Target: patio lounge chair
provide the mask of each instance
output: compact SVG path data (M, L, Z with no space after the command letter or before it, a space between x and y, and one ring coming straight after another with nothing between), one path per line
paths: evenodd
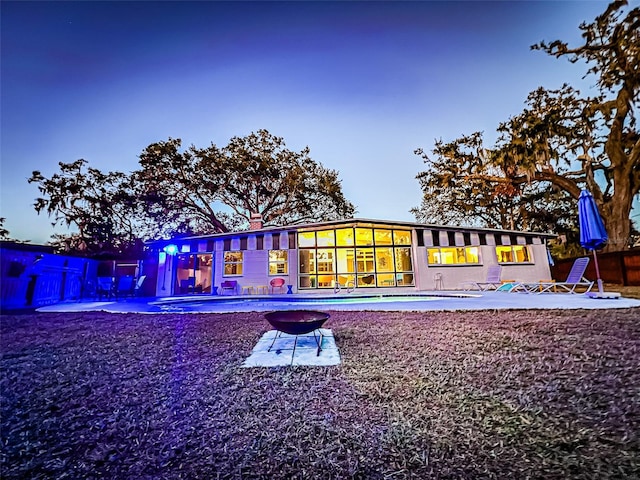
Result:
M135 285L134 283L134 279L132 275L125 275L118 278L115 291L116 298L131 296L133 295Z
M589 261L589 257L582 257L575 260L573 265L565 281L561 282L542 280L536 283L517 283L513 285L509 291L514 292L539 293L551 292L574 293L577 287L586 287L585 293L589 292L593 286L594 282L588 280L584 277L584 273L588 265Z
M108 299L114 295L114 289L115 281L114 277L97 277L96 295L97 295L99 300L102 300L103 295Z
M476 288L481 291L496 290L506 281L501 280L501 272L502 268L501 265L494 265L488 267L487 276L485 282L463 282L463 290L470 290Z
M134 290L134 296L141 296L142 294L142 287L144 282L146 278L146 275L141 275L138 279L135 285Z

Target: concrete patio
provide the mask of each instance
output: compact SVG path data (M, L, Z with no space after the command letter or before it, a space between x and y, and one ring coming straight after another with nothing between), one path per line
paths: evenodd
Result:
M496 292L468 292L436 291L419 293L427 298L404 301L400 298L396 300L389 296L383 300L359 298L357 294L326 297L314 299L314 295L304 295L305 302L298 301L303 295L299 294L294 297L265 295L261 296L190 297L133 299L117 301L101 301L63 303L37 308L41 312L77 312L100 311L119 313L223 313L278 310L308 309L343 311L454 311L544 309L607 309L640 307L640 300L628 298L591 298L584 294L569 294L553 293L535 294Z

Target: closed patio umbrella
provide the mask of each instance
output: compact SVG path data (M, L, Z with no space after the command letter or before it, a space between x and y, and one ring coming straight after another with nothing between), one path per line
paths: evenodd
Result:
M599 293L603 293L603 284L600 275L596 252L596 249L600 248L607 242L608 238L606 230L594 199L590 192L586 190L582 190L578 202L579 223L580 233L580 243L583 248L593 251Z

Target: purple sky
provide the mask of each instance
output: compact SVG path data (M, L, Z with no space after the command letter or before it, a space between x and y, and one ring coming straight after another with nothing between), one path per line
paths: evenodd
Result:
M527 94L538 86L555 89L567 81L588 94L594 78L582 80L585 68L528 49L539 40L563 39L575 45L580 41L578 25L604 12L608 1L503 2L57 2L1 2L1 169L0 212L12 237L43 244L54 231L46 215L37 215L32 205L39 192L25 181L36 168L48 177L58 170L57 164L83 158L100 170L136 170L138 154L150 143L172 137L197 146L225 145L232 136L243 136L262 127L283 138L291 150L310 146L312 158L339 172L345 194L358 208L358 217L413 221L409 209L420 204L421 193L415 177L424 164L413 152L418 146L430 151L436 138L450 140L480 129L491 143L498 123L522 111Z

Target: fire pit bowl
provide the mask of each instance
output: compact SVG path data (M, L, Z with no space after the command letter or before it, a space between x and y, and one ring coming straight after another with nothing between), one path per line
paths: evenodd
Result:
M268 350L270 352L281 333L296 335L293 349L295 353L297 343L298 335L304 335L312 332L317 345L317 355L319 356L322 349L323 334L320 328L330 316L329 314L317 311L301 310L292 310L288 311L275 311L264 314L266 319L277 332ZM319 338L316 334L316 330L318 330Z
M321 327L331 315L323 312L306 310L291 310L289 311L275 311L264 314L265 318L271 325L275 329L281 332L293 335L301 335L309 333Z

